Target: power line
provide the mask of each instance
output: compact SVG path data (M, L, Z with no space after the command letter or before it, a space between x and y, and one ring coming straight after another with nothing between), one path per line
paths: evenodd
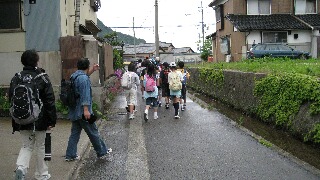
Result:
M132 25L131 27L125 27L125 26L122 26L122 27L109 27L109 28L130 28L131 29L131 28L153 28L153 27L133 27ZM107 26L108 27L108 26Z

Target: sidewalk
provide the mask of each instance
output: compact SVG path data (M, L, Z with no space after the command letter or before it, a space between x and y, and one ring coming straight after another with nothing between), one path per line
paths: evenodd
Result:
M74 171L79 164L78 161L69 162L65 162L64 159L67 144L71 129L71 122L67 120L61 120L59 119L52 133L52 160L48 162L49 170L52 180L64 180L71 179ZM14 179L14 172L16 165L16 161L21 147L21 143L19 131L14 133L16 134L12 134L11 119L7 118L0 117L0 142L1 146L0 151L1 156L0 159L0 179ZM81 157L84 154L88 146L89 139L83 130L81 136L78 146L78 153ZM33 155L30 162L30 167L27 174L26 179L29 180L34 179L35 159L35 154ZM97 121L97 125L101 122Z

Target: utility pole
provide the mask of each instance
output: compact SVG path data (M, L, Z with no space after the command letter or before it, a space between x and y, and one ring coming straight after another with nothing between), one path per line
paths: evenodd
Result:
M203 15L203 11L202 0L201 2L201 6L200 9L201 7L202 21L201 20L202 28L202 48L201 49L205 48L204 47L204 28Z
M76 36L80 34L79 29L80 13L80 0L76 0L75 15L74 30L74 36Z
M135 38L136 40L135 35L135 31L134 20L134 16L133 19L133 25L132 29L133 27L134 39L134 47L135 59L136 61L136 45Z
M148 28L154 28L152 27L135 27L134 22L134 16L133 18L133 26L131 27L132 26L125 27L127 26L117 27L108 27L111 28L130 28L131 29L132 27L133 30L134 42L134 46L135 60L136 58L136 45L135 30L137 28L143 28L141 29Z
M159 57L159 42L158 27L158 2L159 1L155 0L155 41L156 53L156 57Z

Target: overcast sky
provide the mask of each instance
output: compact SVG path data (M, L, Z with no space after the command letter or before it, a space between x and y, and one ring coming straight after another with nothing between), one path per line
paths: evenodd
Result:
M208 6L212 0L183 0L185 1L177 0L158 0L158 22L159 26L158 30L159 34L159 41L163 42L172 43L176 48L183 47L190 47L195 51L197 51L197 41L202 40L202 32L201 23L202 19L201 10L201 3L202 1L203 13L203 21L206 26L204 29L206 36L215 32L215 18L213 9ZM97 13L97 17L107 26L118 32L134 36L133 29L133 22L135 27L144 27L135 29L135 36L145 40L149 43L155 43L155 37L154 31L155 21L155 0L124 0L106 1L101 1L101 8ZM112 28L114 27L131 27L129 28Z

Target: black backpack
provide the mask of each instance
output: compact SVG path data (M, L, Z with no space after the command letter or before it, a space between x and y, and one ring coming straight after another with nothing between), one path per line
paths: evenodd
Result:
M36 79L42 76L43 78L46 83L48 81L43 77L44 73L39 74L34 77L30 74L25 72L20 72L15 75L15 80L11 82L13 83L11 85L13 89L13 93L11 99L11 103L10 112L11 116L16 123L22 125L24 125L32 123L38 120L39 115L41 111L42 105L41 99L39 98L39 94L38 85L36 81Z
M81 96L76 92L74 83L77 77L84 74L80 74L74 77L75 78L70 77L70 80L68 80L62 79L61 82L60 97L60 101L61 99L62 104L68 107L75 107L76 105L76 100Z
M168 75L170 72L170 70L168 69L164 69L163 71L162 84L168 84Z

